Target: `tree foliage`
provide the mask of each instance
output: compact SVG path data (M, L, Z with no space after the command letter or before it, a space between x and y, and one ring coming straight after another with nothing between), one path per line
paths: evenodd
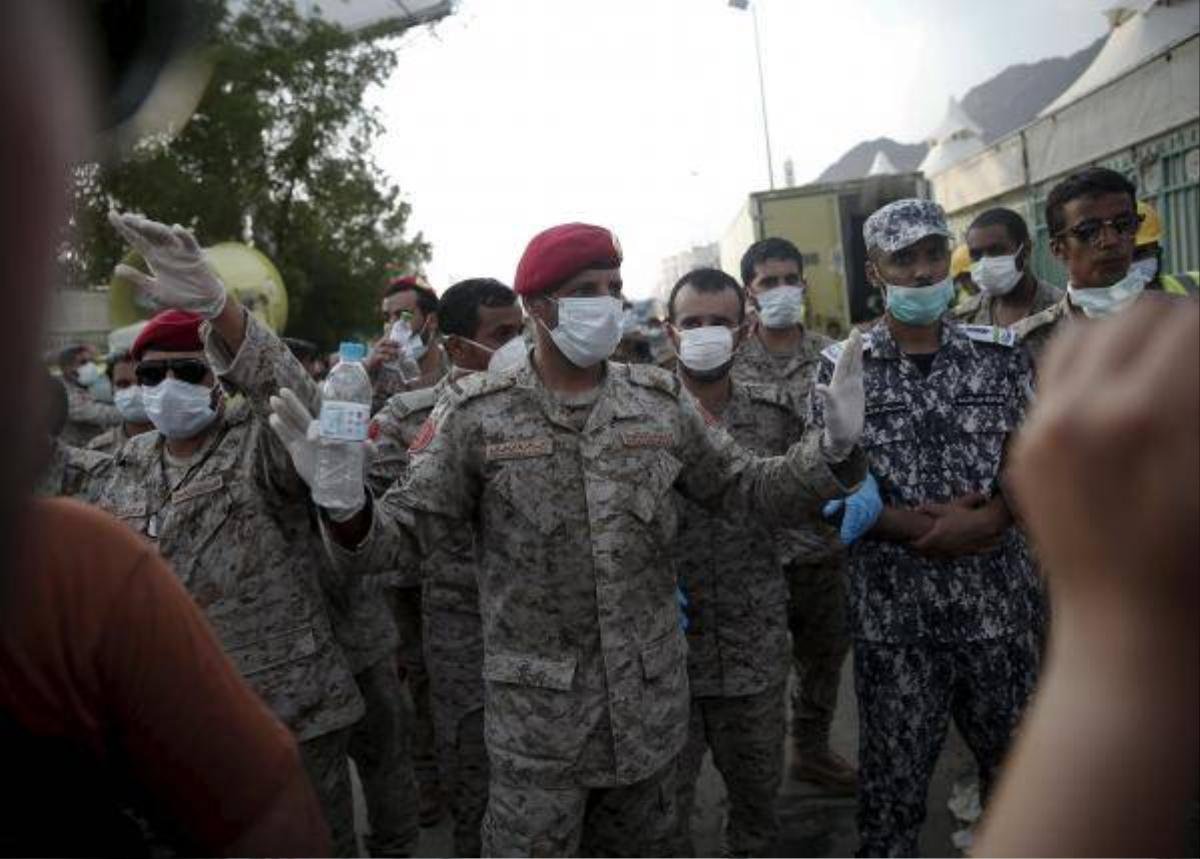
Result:
M289 333L328 346L351 334L365 334L377 326L379 288L391 269L416 270L430 255L421 235L406 239L404 228L411 209L373 160L370 147L383 130L376 113L364 104L368 88L385 82L395 66L394 50L382 41L353 38L336 25L298 15L291 0L250 0L236 16L228 13L223 0L210 0L213 75L198 108L183 132L172 140L144 140L132 158L110 166L87 165L77 170L76 207L63 260L68 278L80 284L105 282L125 249L104 218L110 208L142 212L156 219L191 226L203 245L242 239L248 222L255 245L277 264L289 292Z

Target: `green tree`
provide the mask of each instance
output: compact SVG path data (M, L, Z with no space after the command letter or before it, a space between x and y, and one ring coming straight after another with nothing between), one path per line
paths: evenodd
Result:
M222 0L209 0L213 74L196 112L178 137L143 141L131 158L110 166L87 165L77 170L75 214L69 227L67 248L62 256L66 278L80 284L105 282L126 249L104 219L109 208L142 212L156 219L190 226L203 244L240 239L250 223L254 242L279 267L289 294L288 332L331 348L342 337L371 334L378 328L378 291L390 270L418 271L431 250L421 236L404 235L410 208L372 158L371 147L383 129L375 112L364 104L368 88L385 82L395 66L394 46L379 39L356 38L323 20L299 16L291 0L250 0L236 16L228 13Z

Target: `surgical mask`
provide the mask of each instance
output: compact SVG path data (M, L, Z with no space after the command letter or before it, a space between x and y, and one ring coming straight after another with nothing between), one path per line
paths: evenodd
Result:
M496 374L523 363L527 358L525 338L519 335L512 338L502 346L492 352L487 369L489 373Z
M1008 255L983 257L971 265L971 277L983 293L990 296L1000 296L1010 293L1022 279L1024 272L1016 267L1016 261L1021 249L1016 254Z
M419 362L427 351L427 345L421 337L420 332L413 332L407 322L403 320L399 320L391 326L389 338L401 346L413 361Z
M89 392L94 399L102 402L109 403L113 402L113 390L111 382L106 374L100 373L87 387Z
M1158 260L1154 257L1146 257L1132 262L1129 271L1129 275L1135 275L1141 279L1144 284L1150 283L1158 274Z
M886 284L886 306L889 313L900 322L917 326L927 326L933 324L946 312L954 295L954 285L950 276L937 283L924 287L908 287Z
M679 331L680 346L679 359L688 370L703 372L721 368L732 360L733 334L726 326L704 326L696 328L684 329Z
M194 384L167 377L157 385L144 388L142 396L147 416L159 432L168 439L184 439L194 437L210 425L217 416L217 410L213 405L213 389L200 384Z
M558 323L554 329L549 331L552 340L566 358L577 367L584 368L590 367L609 358L615 350L621 339L622 304L618 299L606 296L594 297L565 298L554 301L558 308Z
M149 420L144 405L141 386L136 384L114 391L114 403L124 421L131 423L144 423Z
M1141 276L1131 268L1123 279L1107 287L1078 289L1068 282L1067 292L1069 301L1091 319L1102 319L1116 314L1132 303L1144 289L1145 283Z
M99 369L96 364L88 362L82 365L77 370L76 376L78 383L82 386L87 387L93 385L97 380L101 374Z
M759 318L763 326L769 329L781 329L790 327L799 323L803 304L804 288L800 286L783 285L764 291L756 296L759 307Z

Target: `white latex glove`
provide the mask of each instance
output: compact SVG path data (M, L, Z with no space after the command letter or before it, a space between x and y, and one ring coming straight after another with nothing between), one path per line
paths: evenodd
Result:
M823 452L829 462L840 462L848 457L861 438L864 426L865 397L863 379L862 338L859 329L853 329L837 359L829 385L816 385L814 394L822 399L824 415Z
M209 266L193 234L178 224L172 227L135 215L110 212L108 218L111 225L141 255L152 272L152 277L125 264L117 265L116 274L131 281L158 306L194 312L208 319L216 318L225 306L227 295L225 286Z
M297 473L310 488L315 486L317 467L317 459L320 442L320 425L294 391L288 388L281 388L278 395L270 398L271 413L268 424L284 444L291 458ZM341 509L323 508L333 521L341 522L353 517L362 509L360 505L351 509ZM364 482L375 453L375 446L369 441L364 443Z
M291 389L281 388L278 395L270 398L271 413L268 424L284 444L299 475L310 488L314 485L319 441L319 424Z

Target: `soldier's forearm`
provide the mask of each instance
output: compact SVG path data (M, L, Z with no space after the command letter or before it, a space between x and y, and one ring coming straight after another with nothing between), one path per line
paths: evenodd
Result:
M240 350L245 339L246 331L246 323L243 307L233 293L229 292L224 306L221 312L211 320L212 329L221 339L231 354L236 355Z

